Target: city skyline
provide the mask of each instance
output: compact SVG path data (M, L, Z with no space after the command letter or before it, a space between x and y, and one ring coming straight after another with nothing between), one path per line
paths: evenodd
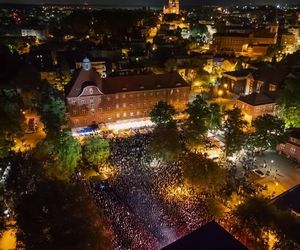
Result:
M2 3L10 4L82 4L87 3L93 5L101 5L118 6L122 5L127 6L133 5L136 6L161 6L165 5L167 1L161 0L117 0L112 3L111 1L107 0L66 0L62 1L58 0L54 1L50 0L15 0L11 1L5 0L0 0L1 5ZM226 1L218 0L203 0L199 1L195 0L186 0L181 2L181 4L186 6L191 5L208 5L212 4L227 5L241 5L245 4L262 5L277 5L296 4L300 4L300 0L288 0L284 1L268 0L261 1L257 0L248 1L244 0L224 0Z

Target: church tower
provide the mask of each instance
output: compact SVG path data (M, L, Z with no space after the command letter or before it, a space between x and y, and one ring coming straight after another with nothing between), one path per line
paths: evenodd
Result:
M164 6L163 11L164 14L174 14L179 15L180 13L180 9L179 0L169 0L168 6Z

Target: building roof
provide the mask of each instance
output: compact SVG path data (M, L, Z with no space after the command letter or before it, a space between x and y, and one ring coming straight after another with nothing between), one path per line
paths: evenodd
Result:
M228 75L234 77L246 77L254 71L251 69L244 69L242 70L235 71L225 72L224 75Z
M251 105L254 106L262 105L271 103L275 103L273 102L275 101L268 96L262 93L257 93L255 92L249 95L239 97L239 99L238 100Z
M276 84L278 85L283 83L290 71L285 67L275 67L269 64L261 67L255 72L254 77L257 80L263 81L266 83Z
M299 139L300 141L300 128L293 128L288 131L290 136L291 137L297 139Z
M276 207L282 210L291 210L299 214L300 214L300 184L297 185L283 193L273 199L272 202Z
M218 250L222 249L223 250L247 250L247 248L216 222L212 221L180 239L165 247L161 250Z
M101 79L98 73L94 69L88 70L80 69L75 72L71 81L66 87L65 92L67 97L75 97L79 96L83 89L85 87L89 85L92 86L97 86L102 93L107 94L111 94L123 92L143 91L148 90L161 89L168 88L185 87L189 87L186 81L176 72L171 72L163 74L137 75L122 76L105 78Z
M94 86L101 87L101 85L102 81L100 76L94 68L87 70L86 70L82 68L75 72L69 84L66 86L65 91L67 97L75 97L79 96L83 89L83 88L87 86L88 82L90 86Z
M102 92L106 94L111 94L119 92L126 92L135 91L148 90L168 88L183 87L187 87L189 86L185 80L176 72L172 72L168 73L162 74L138 75L112 77L103 79Z

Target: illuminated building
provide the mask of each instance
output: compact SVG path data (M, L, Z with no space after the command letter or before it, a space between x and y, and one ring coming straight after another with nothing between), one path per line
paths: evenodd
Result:
M164 6L163 11L164 14L174 14L179 15L180 13L180 11L179 0L169 0L168 6Z
M237 99L237 107L241 109L242 113L245 114L245 118L250 122L259 116L265 115L266 114L275 115L275 111L276 107L275 101L264 93L257 93L255 92L249 95L243 96L242 96Z
M106 123L112 123L122 121L128 121L147 120L149 117L149 113L155 104L159 101L164 101L174 106L177 111L184 111L189 100L190 87L185 81L177 72L172 72L164 74L136 75L102 78L92 66L89 60L85 59L81 68L76 71L71 81L66 88L66 96L67 102L69 123L71 127L85 127L93 124Z
M289 134L290 134L289 139L286 143L277 145L276 150L281 153L282 153L288 157L300 162L300 128L295 128L291 130Z
M245 56L254 57L265 56L269 47L277 43L278 31L278 26L271 26L265 30L258 30L239 32L227 32L229 31L215 33L213 36L213 43L211 49L217 52L222 52L233 53L238 56Z

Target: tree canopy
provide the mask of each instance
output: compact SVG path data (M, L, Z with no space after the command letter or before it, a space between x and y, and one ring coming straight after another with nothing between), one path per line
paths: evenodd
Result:
M159 101L153 108L150 113L151 121L155 124L159 126L167 126L174 125L175 123L175 121L173 117L175 115L176 111L174 107L165 102L161 101Z
M182 152L182 145L180 144L179 135L176 127L174 126L171 126L167 127L158 127L154 129L152 141L151 141L149 150L151 155L158 159L160 159L166 162L173 162L177 160Z
M279 113L280 115L283 119L287 127L300 127L300 102L299 98L300 94L300 86L297 80L289 80L285 82L285 87L283 92L281 96L278 100L279 108Z
M197 95L194 101L188 105L187 110L188 118L185 124L185 132L190 142L197 142L206 132L210 129L216 128L220 123L221 118L220 107L216 104L209 104L205 101L203 97L199 95Z
M74 139L69 131L63 131L55 137L51 138L47 137L37 146L36 155L37 159L41 161L45 172L45 175L51 179L66 180L73 174L81 157L81 147L78 141Z
M83 150L83 156L85 161L90 164L95 166L102 163L106 162L110 154L110 148L109 143L107 140L99 138L93 137L87 139L84 143Z
M15 89L8 88L0 90L0 118L1 116L0 123L0 158L6 157L14 144L14 139L18 137L22 136L25 126L25 118L21 110L20 98Z
M53 95L52 95L46 99L45 98L42 102L42 106L40 111L41 119L48 133L59 133L59 130L60 132L62 126L66 123L66 108L65 103L60 97Z
M26 248L34 250L47 249L69 250L94 249L105 249L109 244L103 228L103 223L98 215L97 210L93 202L80 183L75 183L71 185L63 182L51 181L46 181L38 184L36 191L25 196L21 201L16 208L17 223L22 233L22 239L25 244Z
M300 246L300 241L299 236L297 233L300 228L300 220L288 211L283 211L278 209L265 198L259 197L249 197L241 204L235 209L234 214L238 220L238 225L239 230L243 231L252 242L253 246L257 248L258 243L262 247L267 247L267 239L265 236L265 232L273 231L276 235L277 241L272 249L276 249L280 246L285 246L279 249L298 249ZM288 246L294 246L291 248L285 248Z
M256 118L256 119L252 121L252 126L254 127L255 131L252 135L251 141L253 146L258 148L261 150L266 150L272 148L274 149L277 145L286 141L287 137L285 131L285 125L283 120L277 117L267 114L266 114Z
M243 116L240 109L236 107L232 109L225 111L224 115L225 119L224 123L222 125L221 129L224 134L225 152L225 156L229 156L240 150L244 142L245 136L243 129L246 127L247 123L244 119L243 121Z
M184 168L183 170L184 178L187 182L193 186L211 193L219 191L226 183L226 170L221 168L216 162L211 159L207 158L205 155L196 153L190 153L183 157L183 164Z

